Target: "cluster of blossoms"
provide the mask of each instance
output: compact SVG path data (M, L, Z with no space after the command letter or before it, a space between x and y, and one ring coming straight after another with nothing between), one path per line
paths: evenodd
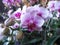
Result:
M59 17L60 14L60 1L50 1L48 2L47 7L40 6L40 4L32 6L31 5L29 7L25 5L23 6L23 9L21 10L21 8L18 8L16 11L13 12L13 10L10 10L8 11L8 16L10 18L6 19L6 21L4 22L5 26L13 28L14 29L22 27L23 29L27 29L28 31L35 31L35 30L40 31L45 22L48 21L48 19L49 19L53 17L53 15L52 12L54 12L57 11L58 13L57 14L59 15L57 17ZM3 0L3 3L9 6L12 6L12 5L15 6L18 3L20 4L21 3L21 0ZM32 0L29 0L30 1L30 3L34 3L39 0L34 0L32 1ZM20 22L18 23L18 22ZM25 6L25 7L24 6ZM13 12L13 13L12 12ZM17 32L18 32L18 31Z
M6 5L10 7L11 6L15 6L19 4L21 4L21 0L4 0L2 1L4 5Z

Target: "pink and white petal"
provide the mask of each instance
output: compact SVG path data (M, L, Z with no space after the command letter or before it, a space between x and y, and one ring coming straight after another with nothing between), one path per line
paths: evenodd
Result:
M50 12L49 11L48 18L53 18L53 14Z
M56 5L56 9L60 9L60 1L57 1Z
M42 27L44 23L45 22L43 18L38 18L40 19L36 19L36 23L37 27Z
M7 4L7 0L2 0L3 5L4 4Z
M41 17L45 19L46 18L48 17L49 12L46 8L42 7L41 6L38 13L41 13Z
M9 18L10 18L12 14L10 13L14 10L9 10L8 13Z

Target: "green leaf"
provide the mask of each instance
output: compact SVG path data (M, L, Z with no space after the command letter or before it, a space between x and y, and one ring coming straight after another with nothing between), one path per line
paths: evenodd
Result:
M50 45L54 45L55 41L59 38L60 38L60 36L55 36L51 38L47 41L47 45L49 44Z

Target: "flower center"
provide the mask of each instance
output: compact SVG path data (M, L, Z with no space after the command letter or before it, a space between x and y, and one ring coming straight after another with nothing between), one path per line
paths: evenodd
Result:
M36 24L34 23L30 23L32 24L28 24L28 29L29 29L33 30L36 26Z
M41 17L42 17L42 13L38 13L37 15Z
M18 18L20 18L21 14L22 13L18 13L14 15Z
M60 7L58 10L59 14L60 12Z

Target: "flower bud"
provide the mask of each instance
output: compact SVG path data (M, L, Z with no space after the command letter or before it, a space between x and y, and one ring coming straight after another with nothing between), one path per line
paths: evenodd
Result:
M8 27L6 27L3 32L3 35L9 35L10 31Z
M16 34L16 39L22 39L23 35L23 32L21 31L17 31Z
M14 25L15 21L15 18L10 18L6 20L4 24L8 27L9 26Z

